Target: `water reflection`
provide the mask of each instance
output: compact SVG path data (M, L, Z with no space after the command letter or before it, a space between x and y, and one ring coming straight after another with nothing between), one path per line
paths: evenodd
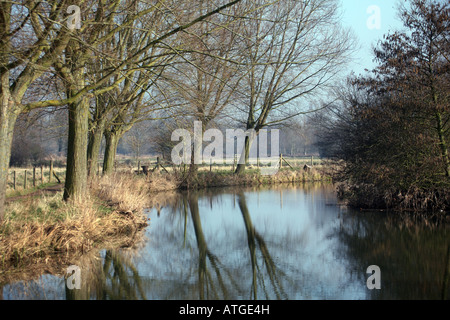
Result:
M207 245L203 231L199 212L198 197L197 193L184 195L184 200L188 199L189 207L198 247L198 275L199 299L231 299L230 289L237 292L246 292L245 288L241 287L238 280L237 275L227 272L219 258L211 252ZM272 288L270 291L274 293L277 299L287 298L279 278L283 274L277 267L271 256L262 236L257 232L253 226L246 202L244 193L241 189L238 193L238 200L239 208L242 214L245 227L251 264L252 284L250 290L250 296L253 300L258 298L258 282L265 290L265 298L270 298L265 279L269 281ZM263 262L258 264L257 257L257 249ZM266 275L260 267L265 267L267 271ZM212 208L212 199L210 196L210 204ZM208 269L207 265L212 267Z
M268 279L275 295L277 299L287 298L287 296L283 289L283 286L280 279L284 274L276 265L274 260L271 256L263 237L256 231L252 224L251 218L247 206L244 193L241 189L239 192L239 207L243 217L247 235L249 251L250 252L252 272L252 298L256 300L258 297L257 293L258 289L257 281L261 282L261 287L265 289L267 287L265 283L264 279ZM267 275L263 274L260 265L257 260L256 250L259 249L261 259L267 271ZM268 299L269 295L267 290L265 290L265 298Z
M198 201L198 195L194 193L189 195L188 199L192 221L194 227L196 240L197 240L198 252L198 277L199 299L211 298L210 293L215 298L219 298L218 291L218 287L219 287L222 292L223 298L228 299L228 294L226 285L225 285L218 265L220 262L216 256L209 250L203 233L199 212ZM207 267L207 259L213 267L214 277ZM217 278L218 286L215 285L215 280ZM183 199L186 200L186 194ZM186 212L186 206L183 211ZM183 202L185 205L186 201Z
M450 265L450 240L448 228L442 227L428 227L421 225L415 225L407 226L394 216L378 213L368 213L362 214L354 212L348 212L343 218L340 230L337 234L341 249L341 254L346 255L354 266L376 264L382 269L382 290L368 291L368 299L449 299L448 293L449 285L448 277Z
M81 289L77 290L69 289L65 285L65 298L68 300L85 300L89 299L108 300L131 300L146 299L143 283L138 271L130 258L124 252L109 250L105 250L102 255L102 259L93 259L88 263L84 262L81 266L83 271L84 278L81 283Z
M331 186L314 184L260 188L237 188L215 189L181 193L163 206L148 211L151 222L145 232L146 239L138 248L100 251L75 262L82 270L82 290L68 290L62 277L45 275L34 281L25 281L3 284L3 299L270 299L449 299L450 245L447 227L426 228L416 225L407 227L389 215L378 213L363 213L350 210L338 203ZM367 267L374 264L380 266L382 274L382 290L370 290L366 288Z

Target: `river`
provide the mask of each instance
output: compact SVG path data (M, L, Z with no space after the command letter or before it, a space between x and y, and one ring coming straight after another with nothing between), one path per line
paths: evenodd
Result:
M350 209L338 202L332 185L310 183L251 188L217 188L199 191L179 192L167 206L146 210L150 221L137 246L118 250L102 250L89 255L76 263L79 273L72 285L78 281L82 289L69 289L63 277L46 274L32 280L3 284L3 299L155 299L159 300L184 299L265 299L315 300L428 299L449 299L448 267L449 269L449 227L433 227L397 221L396 215L383 212L363 212ZM368 266L378 266L378 271L367 272Z

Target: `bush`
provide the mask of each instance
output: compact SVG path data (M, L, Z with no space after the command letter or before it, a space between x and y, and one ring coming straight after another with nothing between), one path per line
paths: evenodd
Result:
M47 155L46 151L43 148L40 144L33 141L23 141L17 142L16 140L12 147L10 161L10 166L23 166L38 165L43 163L44 159Z

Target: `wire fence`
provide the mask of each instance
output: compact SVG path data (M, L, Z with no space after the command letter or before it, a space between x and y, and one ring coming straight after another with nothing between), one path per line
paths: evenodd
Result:
M174 165L172 162L159 157L146 157L148 158L134 159L123 159L115 161L114 169L115 171L126 170L130 170L137 173L147 173L157 169L164 170L168 172L175 169L184 170L189 164ZM317 156L290 157L286 157L280 154L278 160L278 164L280 168L289 168L294 169L303 168L305 165L310 166L314 166L321 165L324 160ZM233 171L236 169L239 159L238 155L235 155L234 159L218 161L209 160L197 165L200 171ZM256 159L249 159L248 164L248 168L258 168L268 166L270 166L267 161L260 160L255 158ZM99 161L97 172L99 172L102 165Z
M53 162L52 160L47 167L43 165L27 168L16 168L14 167L10 168L7 177L7 189L14 190L24 190L37 187L51 183L63 183L65 178L65 174L66 168L54 167Z
M7 180L7 188L10 190L23 190L37 187L51 183L64 183L65 177L66 167L54 167L52 160L46 167L44 165L26 168L10 168ZM170 161L157 157L144 157L140 159L135 159L129 158L116 160L114 164L114 171L128 171L147 174L156 170L162 170L167 172L178 169L181 170L186 170L186 164L179 165L175 165ZM306 165L311 166L321 165L323 161L320 157L314 156L292 157L286 157L280 154L278 164L280 168L289 168L293 169L302 168ZM238 161L238 156L236 155L233 160L215 161L206 161L198 165L199 170L208 171L235 171ZM249 168L257 168L266 166L265 162L258 159L249 159ZM97 161L96 173L101 175L103 166L103 160Z

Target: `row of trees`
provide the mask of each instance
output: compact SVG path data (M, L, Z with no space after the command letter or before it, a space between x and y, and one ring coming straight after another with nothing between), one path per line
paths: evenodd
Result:
M64 200L80 200L86 193L87 177L97 169L90 164L97 158L102 137L106 140L103 172L107 173L111 170L119 139L137 123L145 120L202 121L204 130L222 118L227 117L257 131L266 126L284 121L311 108L304 98L325 88L347 60L352 44L350 34L339 27L337 0L311 0L301 1L279 0L270 1L254 0L157 0L147 1L129 0L47 1L20 0L13 2L0 2L0 21L0 222L4 214L6 180L15 126L20 115L34 110L68 108L67 174L64 191ZM74 13L66 13L70 4L80 7L80 25L74 26Z
M446 1L414 0L408 5L399 6L399 16L405 26L405 32L397 31L385 36L374 51L378 65L369 76L361 77L353 77L348 81L348 85L337 92L340 103L336 103L327 114L317 115L317 123L321 123L319 145L323 153L345 161L337 179L351 183L347 194L353 204L362 207L398 207L417 210L441 209L446 211L450 206L450 160L448 151L450 136L450 15L450 3Z

